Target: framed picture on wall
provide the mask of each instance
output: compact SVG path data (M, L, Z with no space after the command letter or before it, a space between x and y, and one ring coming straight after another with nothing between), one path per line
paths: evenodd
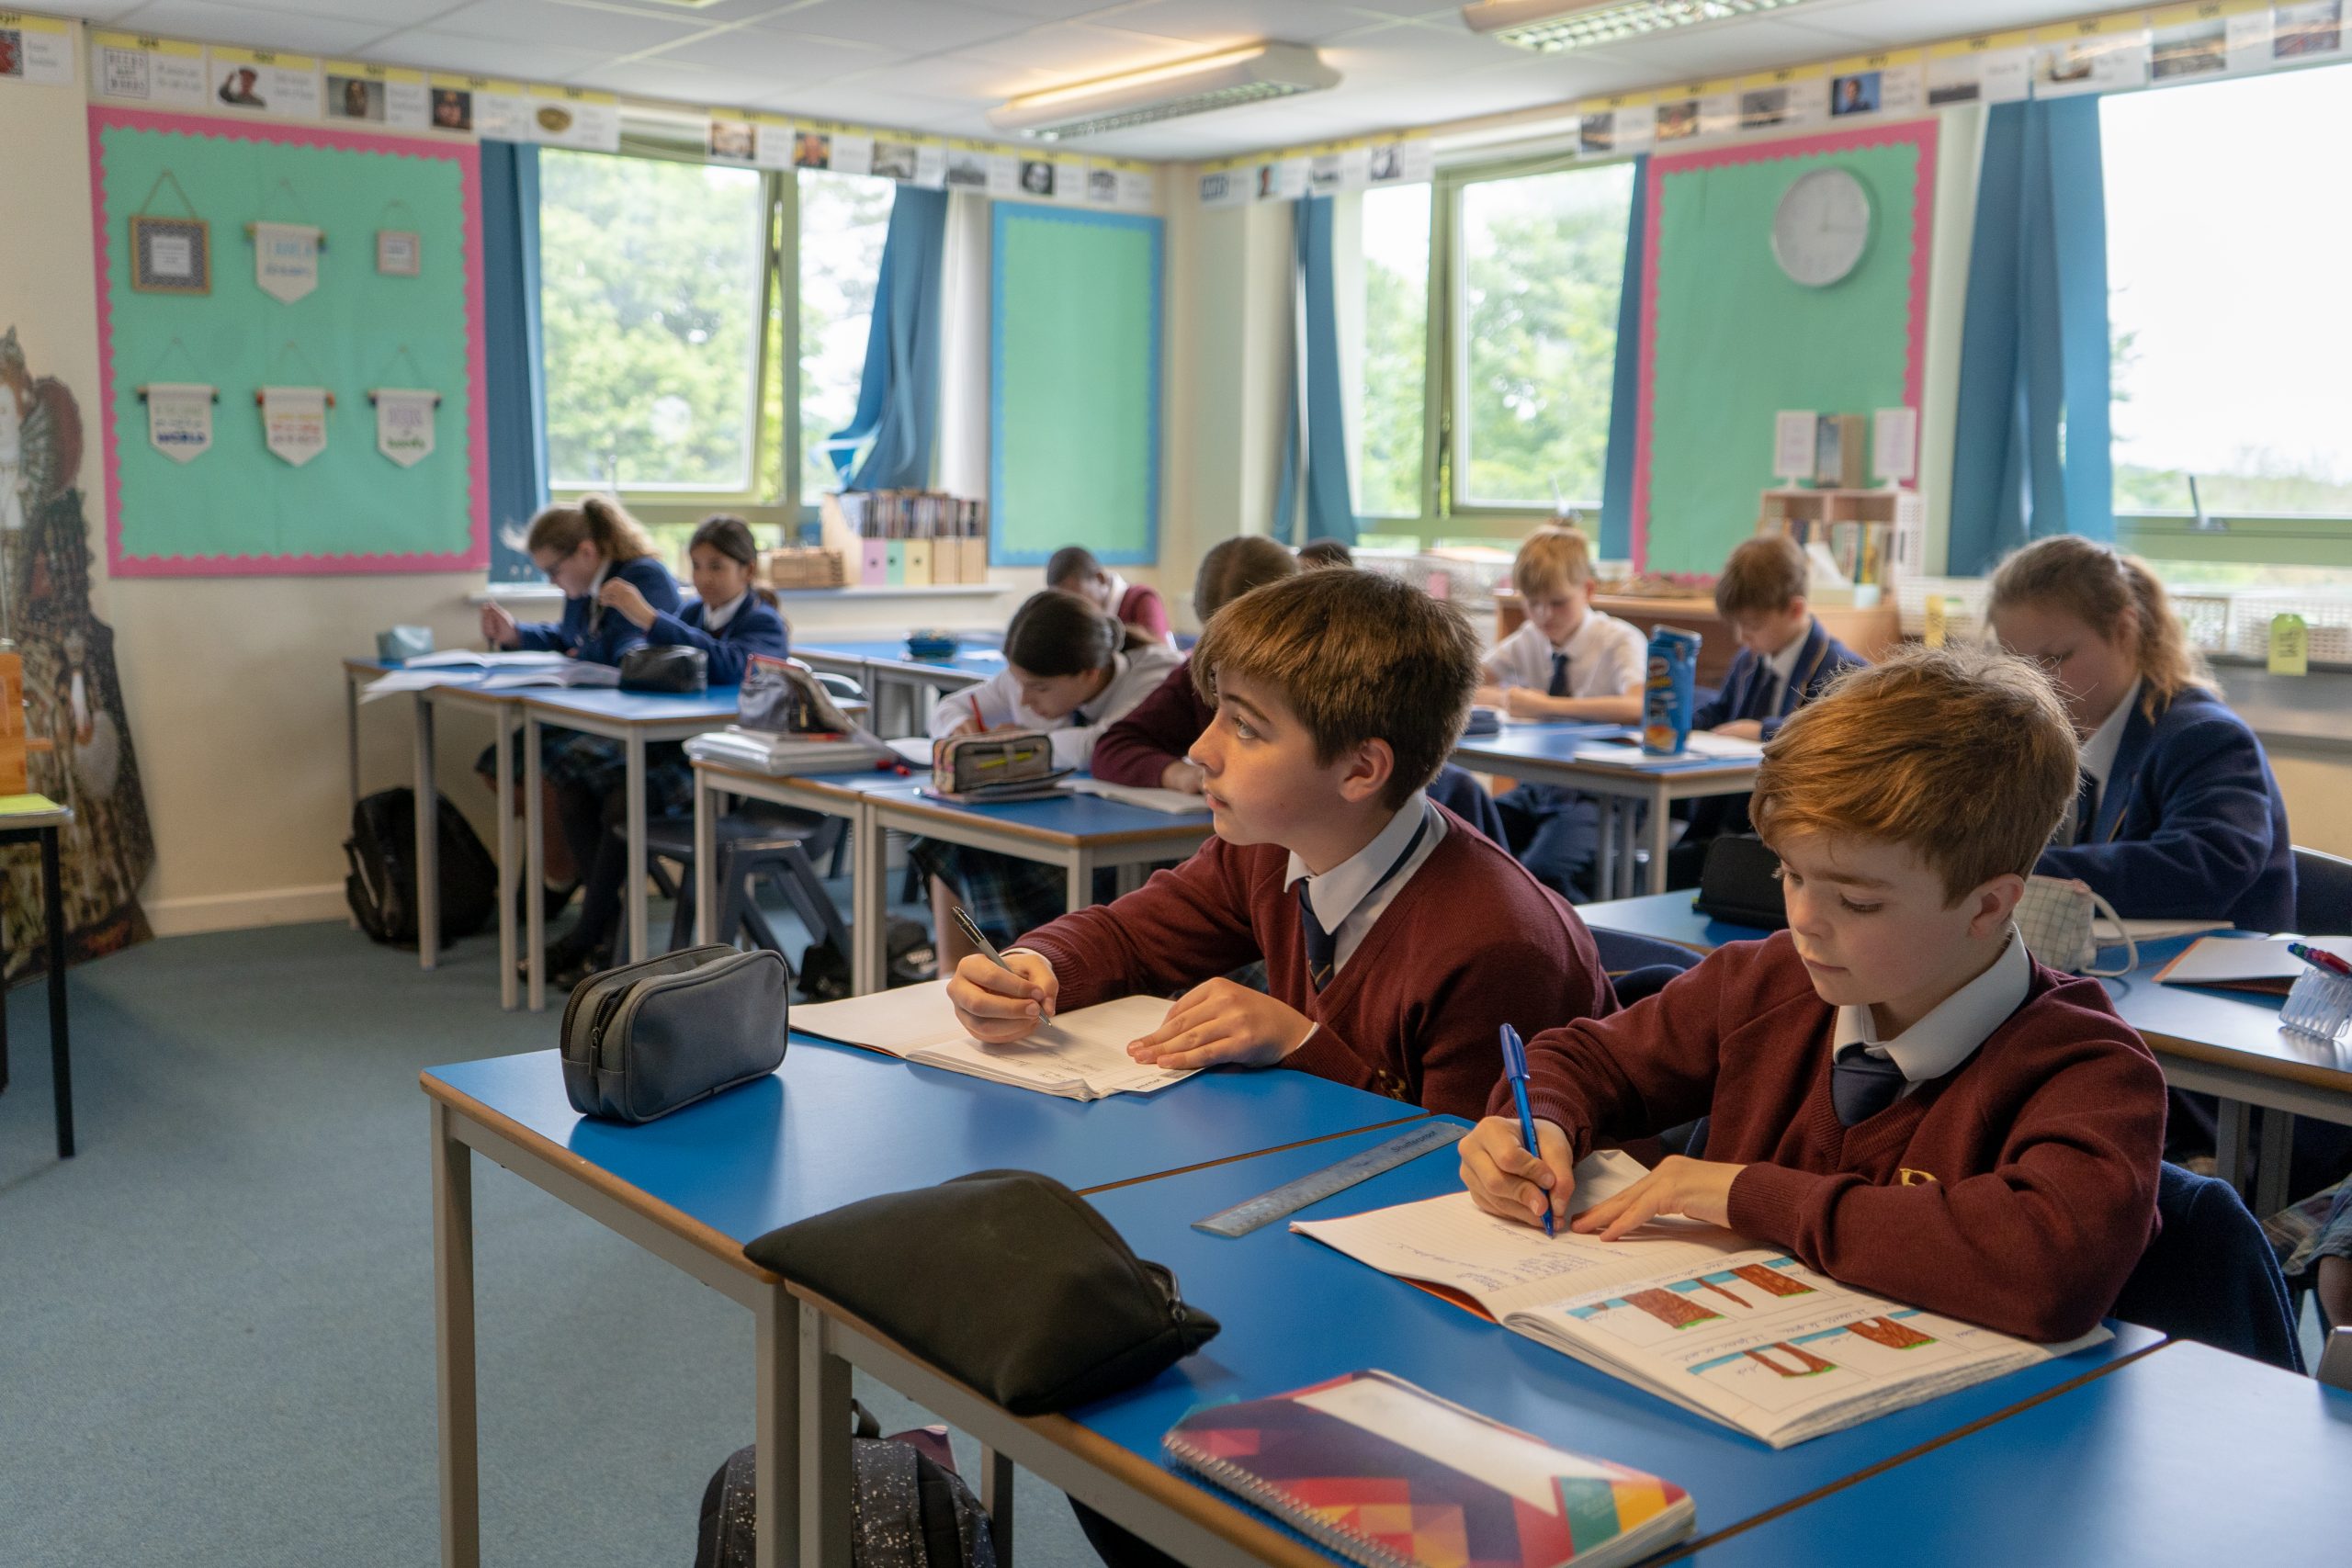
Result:
M415 276L421 274L422 236L416 231L385 229L377 231L377 270L380 275Z
M130 285L136 291L203 296L210 292L209 221L194 217L133 215L129 220L131 246Z

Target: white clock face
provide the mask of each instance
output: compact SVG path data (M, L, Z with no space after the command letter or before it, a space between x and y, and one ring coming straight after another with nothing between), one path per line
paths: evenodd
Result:
M1777 263L1792 281L1807 287L1825 288L1852 273L1867 251L1871 233L1872 211L1869 194L1858 178L1843 169L1826 168L1811 171L1793 182L1780 200L1772 224L1771 245Z

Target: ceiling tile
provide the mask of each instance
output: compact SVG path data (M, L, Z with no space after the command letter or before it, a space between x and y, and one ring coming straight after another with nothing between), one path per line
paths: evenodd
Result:
M887 68L888 88L918 96L993 106L1011 96L1059 85L1066 79L1054 73L949 52L890 63Z
M1366 25L1372 15L1325 0L1138 0L1101 19L1109 25L1214 46L1261 39L1313 44Z
M812 83L795 87L773 87L764 95L743 98L748 107L947 135L951 125L968 124L970 110L965 106L880 90L865 81L832 83Z
M594 64L565 76L566 83L622 94L694 105L752 107L760 95L775 90L778 80L772 72L699 67L677 62L664 56L643 56Z
M116 19L141 31L190 39L309 53L348 51L384 32L383 24L207 3L203 0L152 0Z
M1761 70L1822 60L1863 47L1866 41L1852 34L1831 34L1813 26L1764 18L1745 18L1609 43L1609 53L1646 69L1652 80L1660 83Z
M1878 44L1910 44L2069 19L2086 12L2107 8L2085 0L1813 0L1790 16Z
M141 4L144 0L44 0L42 10L56 15L98 22L107 22L123 17Z
M362 51L363 58L383 63L430 67L448 72L493 75L549 82L567 78L571 73L605 62L609 56L597 51L453 36L424 28L414 28L380 38Z
M633 58L679 66L765 76L769 87L793 81L828 79L895 62L900 56L882 49L833 39L811 38L741 27L695 36Z
M1072 23L1046 26L1003 39L969 46L958 51L972 58L1053 72L1064 81L1080 81L1182 58L1201 51L1199 44L1108 27Z
M1035 25L1036 18L987 6L956 3L953 0L824 0L817 6L797 8L750 24L756 28L769 28L890 47L903 52L925 52L957 49L965 45L1013 35Z
M656 16L616 6L576 3L571 0L477 0L450 9L431 20L433 31L458 36L526 43L557 43L563 47L620 54L652 48L708 30L708 25L683 8L669 16Z

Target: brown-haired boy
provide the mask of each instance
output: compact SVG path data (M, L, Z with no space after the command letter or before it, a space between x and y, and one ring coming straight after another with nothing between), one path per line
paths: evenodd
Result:
M1523 542L1513 562L1512 581L1526 612L1526 622L1487 654L1477 700L1520 718L1632 723L1640 718L1647 655L1641 629L1590 607L1595 586L1590 543L1580 531L1561 525L1539 527ZM1497 800L1510 848L1541 882L1570 897L1596 854L1599 832L1597 806L1588 795L1556 784L1521 784Z
M1011 973L978 957L964 960L947 987L964 1026L983 1041L1018 1040L1056 1011L1127 995L1183 990L1161 1026L1129 1047L1136 1059L1171 1067L1282 1064L1447 1112L1479 1115L1500 1072L1498 1025L1518 1017L1600 1015L1615 1005L1589 933L1573 911L1494 844L1424 795L1464 724L1477 675L1477 641L1459 612L1405 584L1375 574L1327 570L1261 586L1225 606L1194 650L1191 668L1216 716L1192 746L1217 835L1191 860L1113 904L1075 911L1031 933L1006 954ZM1262 957L1269 980L1265 994L1216 976Z
M1463 1177L1483 1208L1527 1222L1567 1211L1575 1163L1601 1139L1629 1140L1708 1115L1704 1158L1668 1157L1637 1186L1578 1216L1575 1227L1613 1240L1656 1215L1681 1214L1730 1227L1860 1288L2039 1340L2084 1334L2107 1312L2152 1234L2165 1114L2164 1078L2142 1041L2115 1016L2098 982L2059 975L2032 961L2011 920L2026 877L2076 788L2074 731L2046 680L2026 663L1982 649L1914 650L1850 674L1785 724L1769 748L1753 799L1760 831L1781 859L1791 929L1766 940L1725 946L1634 1010L1545 1032L1528 1050L1541 1161L1524 1152L1516 1115L1490 1115L1463 1144Z

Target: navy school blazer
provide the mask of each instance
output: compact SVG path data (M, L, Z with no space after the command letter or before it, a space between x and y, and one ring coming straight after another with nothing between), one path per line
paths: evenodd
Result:
M2035 867L2042 874L2081 879L2126 918L2230 919L2239 929L2275 931L2293 930L2297 897L2290 836L2282 798L2258 740L2245 722L2213 693L2189 686L2151 716L2137 704L2127 723L2088 838L2080 844L2047 848Z
M645 635L616 612L603 607L592 597L567 598L559 622L521 624L517 627L522 649L564 651L584 661L616 666L628 649L645 640ZM613 566L608 575L634 584L657 612L675 613L681 603L675 581L657 558L648 556Z
M783 658L788 655L788 630L778 611L752 590L747 600L715 635L702 629L707 608L700 601L688 605L680 613L661 613L643 637L652 646L684 646L701 649L707 655L708 683L713 686L739 685L753 653Z
M1827 632L1816 616L1812 619L1790 680L1781 694L1778 712L1762 719L1763 739L1770 739L1786 718L1820 694L1836 676L1865 661ZM1691 721L1693 729L1710 729L1742 716L1760 682L1772 679L1766 663L1744 647L1735 659L1719 693L1698 707Z

